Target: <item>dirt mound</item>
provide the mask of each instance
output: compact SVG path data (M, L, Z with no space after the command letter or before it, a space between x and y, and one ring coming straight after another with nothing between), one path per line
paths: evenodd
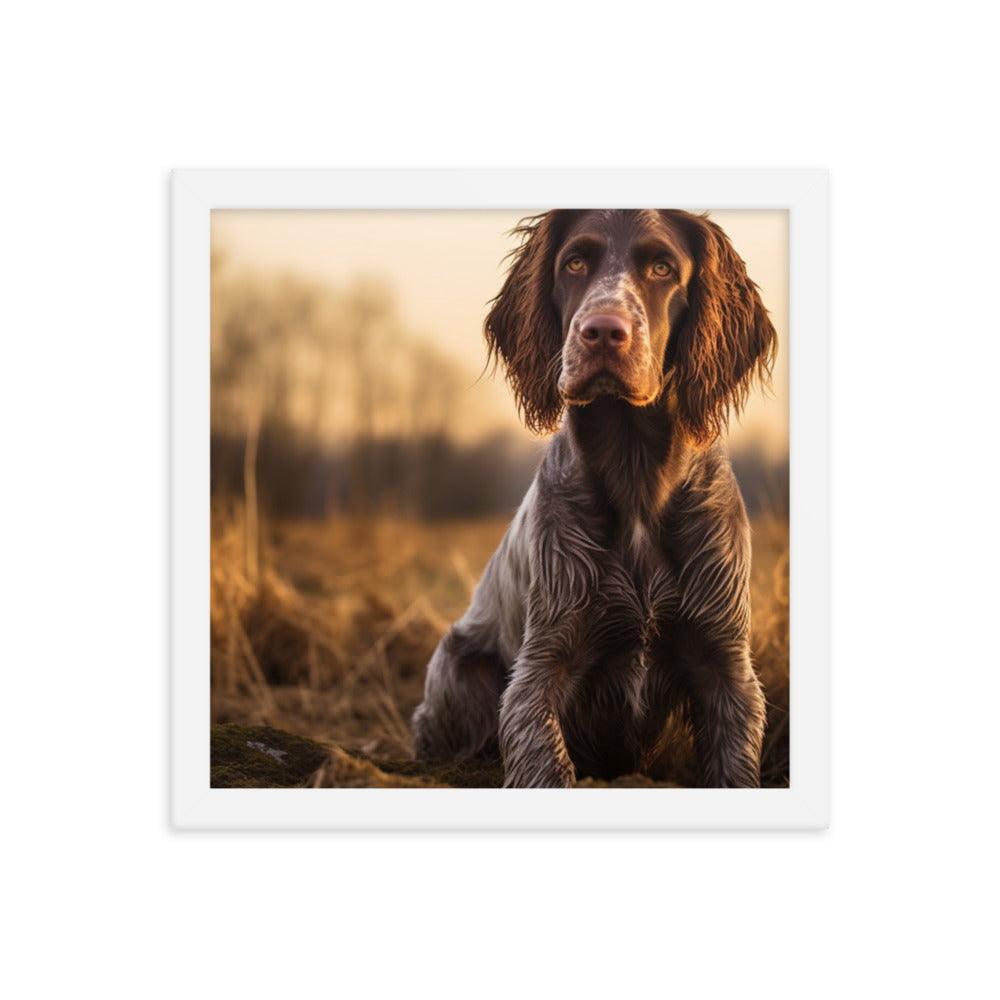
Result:
M503 781L503 769L499 759L487 758L449 764L428 764L409 760L373 759L362 753L300 737L268 726L247 726L216 724L211 729L211 786L215 788L276 788L299 787L322 788L501 788ZM577 787L677 787L639 775L629 775L607 782L584 778Z

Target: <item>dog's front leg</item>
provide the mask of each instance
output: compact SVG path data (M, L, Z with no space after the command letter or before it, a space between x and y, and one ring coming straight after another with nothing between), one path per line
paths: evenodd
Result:
M505 775L504 787L571 787L575 780L575 770L566 746L560 722L560 713L573 688L570 664L573 638L576 632L575 622L571 617L558 622L529 622L525 640L512 667L510 680L501 699L499 718L499 736Z
M688 644L687 655L680 660L687 674L695 747L705 785L709 787L760 787L760 759L765 723L765 702L761 687L752 665L747 640L741 636L728 641L710 643L702 641ZM699 650L700 655L692 653L692 648Z

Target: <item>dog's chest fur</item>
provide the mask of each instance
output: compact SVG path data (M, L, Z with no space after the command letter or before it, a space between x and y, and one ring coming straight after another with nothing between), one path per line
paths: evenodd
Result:
M574 667L576 682L561 717L567 743L581 773L603 774L602 762L614 761L612 769L634 770L646 748L650 731L650 682L664 666L662 638L668 633L678 606L677 576L654 527L623 524L606 543L600 561L600 571L589 614L591 620L581 636Z
M677 576L663 547L655 524L637 522L622 527L607 550L601 569L600 584L594 596L593 620L583 642L583 659L592 684L612 690L616 688L637 713L642 709L641 692L654 650L676 613L678 602Z

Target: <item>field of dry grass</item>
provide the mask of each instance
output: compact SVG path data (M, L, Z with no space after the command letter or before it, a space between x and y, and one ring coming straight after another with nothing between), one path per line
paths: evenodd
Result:
M473 585L506 528L506 520L430 523L386 519L364 522L343 519L278 523L262 530L257 578L248 570L241 513L213 513L211 639L212 722L267 726L339 748L318 772L314 784L420 784L405 762L411 749L408 719L421 698L425 665L444 629L464 611ZM768 723L763 762L763 783L770 786L788 785L788 562L787 521L765 515L754 520L753 653L768 701ZM345 761L363 761L346 776Z

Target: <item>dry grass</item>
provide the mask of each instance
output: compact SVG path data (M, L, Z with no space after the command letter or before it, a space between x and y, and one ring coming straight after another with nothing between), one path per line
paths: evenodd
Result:
M259 578L255 583L247 574L241 519L213 515L211 636L212 722L264 725L342 747L373 761L369 772L352 765L348 780L338 750L316 776L315 784L384 784L385 772L392 772L396 782L420 786L424 779L399 764L411 754L408 720L422 695L424 668L441 634L465 609L474 583L507 526L505 520L427 524L385 519L363 524L340 518L324 522L284 522L264 533ZM788 563L787 522L766 516L755 521L753 586L754 656L769 703L763 770L765 784L783 786L788 780Z

